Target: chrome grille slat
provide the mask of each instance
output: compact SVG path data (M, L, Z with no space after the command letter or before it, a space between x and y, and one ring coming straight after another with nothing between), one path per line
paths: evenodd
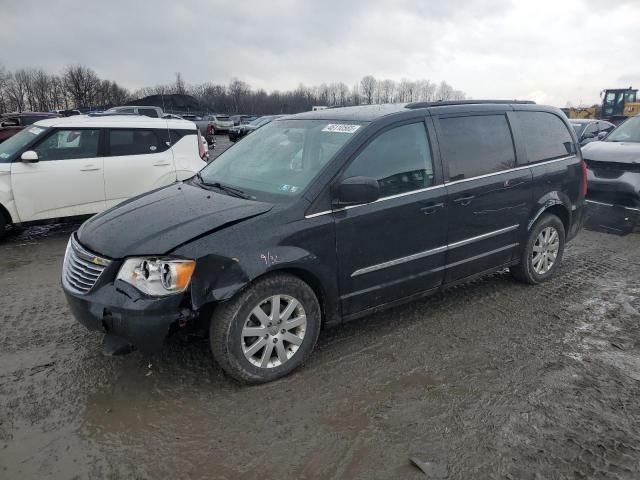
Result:
M74 276L70 274L67 274L67 280L75 284L81 284L88 288L90 288L93 286L94 282L87 282Z
M83 273L76 270L75 269L73 265L71 265L69 271L68 269L68 273L87 282L91 285L95 283L99 277L99 276L92 277L84 274Z
M102 272L102 268L90 263L87 261L79 257L72 249L70 254L73 258L75 263L78 263L89 269L93 270L97 273L99 274Z
M90 280L97 280L100 275L103 272L97 273L92 273L91 271L84 268L76 263L70 263L68 267L79 275L82 275L86 277Z
M68 245L64 260L62 280L66 288L76 293L85 294L89 292L94 286L104 271L111 261L85 250L76 240L72 235Z

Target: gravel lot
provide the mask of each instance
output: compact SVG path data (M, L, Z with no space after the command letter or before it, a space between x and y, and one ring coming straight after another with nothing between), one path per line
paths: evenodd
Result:
M101 355L101 335L87 331L70 316L58 281L67 236L79 225L35 227L13 233L0 247L0 444L0 478L215 478L314 478L428 478L408 462L410 455L432 463L434 478L474 479L479 478L640 478L640 234L618 237L585 231L569 246L559 275L549 283L535 287L520 285L503 272L441 294L322 333L317 350L305 367L283 380L257 387L241 387L225 377L211 359L206 341L190 338L173 338L160 355L148 359L138 354L112 358ZM227 143L221 137L216 153Z

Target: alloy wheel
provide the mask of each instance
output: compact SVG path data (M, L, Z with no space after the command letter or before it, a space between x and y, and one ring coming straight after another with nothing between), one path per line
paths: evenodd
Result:
M557 230L553 226L548 226L541 231L536 238L531 255L531 264L533 269L537 274L542 275L548 272L552 268L556 261L560 245L560 238Z
M241 335L242 349L246 359L255 366L262 368L272 368L281 366L293 357L304 340L307 324L305 311L301 303L295 298L285 295L274 295L263 300L251 310L244 324Z

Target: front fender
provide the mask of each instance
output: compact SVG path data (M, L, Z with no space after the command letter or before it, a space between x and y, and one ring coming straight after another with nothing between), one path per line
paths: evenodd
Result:
M327 274L316 255L298 247L288 246L277 246L277 247L245 254L230 258L217 255L208 255L198 260L198 264L194 273L191 290L192 302L194 309L198 309L208 303L224 301L232 297L256 279L268 273L280 270L292 269L305 271L317 278Z

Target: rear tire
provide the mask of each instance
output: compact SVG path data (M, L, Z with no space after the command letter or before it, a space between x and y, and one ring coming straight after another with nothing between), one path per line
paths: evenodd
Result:
M269 382L287 375L306 361L314 348L320 331L321 313L317 297L309 286L297 277L286 274L274 274L259 280L234 298L222 304L215 310L211 320L210 331L210 343L213 356L227 374L241 383L254 384Z
M4 239L7 233L8 228L8 224L4 216L0 211L0 240Z
M546 281L554 275L560 265L565 245L565 230L562 221L556 216L546 212L536 221L529 234L526 245L522 252L519 264L510 267L510 271L517 280L530 284L538 284Z

